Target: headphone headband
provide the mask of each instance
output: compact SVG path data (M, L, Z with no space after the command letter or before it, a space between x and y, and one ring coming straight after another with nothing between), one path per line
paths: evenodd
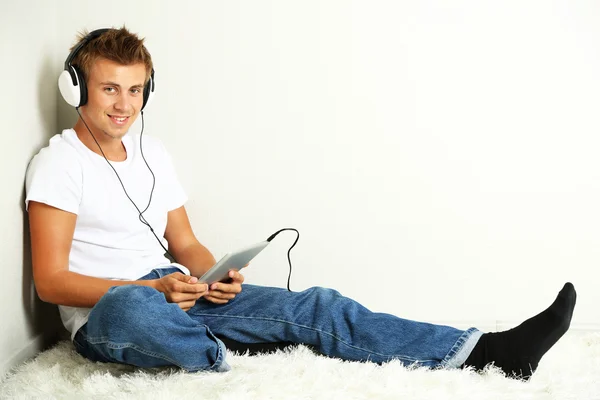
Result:
M110 28L101 28L103 29L98 29L91 32L86 35L72 50L65 61L64 66L64 70L68 70L71 65L73 60L77 54L87 43L96 38L100 36L104 33L110 30Z

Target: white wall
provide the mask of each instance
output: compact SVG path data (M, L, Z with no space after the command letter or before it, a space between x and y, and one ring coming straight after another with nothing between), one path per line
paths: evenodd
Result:
M2 263L2 278L0 282L0 304L2 320L0 324L0 376L10 367L28 358L54 341L60 325L56 308L39 300L33 286L28 228L24 213L24 180L27 164L31 158L56 130L56 103L55 88L56 74L60 71L59 60L57 56L55 8L51 2L39 2L35 8L24 2L2 2L0 13L0 75L2 79L0 102L3 149L1 161L2 179L2 194L0 198L0 218L2 222L0 256Z
M315 285L332 286L373 308L417 319L486 324L517 322L546 307L566 280L572 280L580 292L575 324L600 324L596 306L600 300L596 282L600 239L600 182L596 154L599 146L600 60L600 5L588 2L394 1L256 2L188 2L167 11L160 27L147 32L156 63L159 94L147 114L149 129L168 143L191 198L188 208L198 235L217 255L265 237L280 227L296 226L303 235L293 254L295 290ZM284 286L287 274L285 250L294 238L290 233L257 259L247 271L248 282Z
M600 5L582 1L452 1L240 1L218 2L107 1L101 2L57 1L57 13L53 35L32 36L25 57L29 76L45 66L58 72L78 29L126 25L146 37L156 68L157 96L146 112L146 132L161 138L172 152L182 181L191 198L187 207L198 237L217 255L265 238L280 227L297 227L303 236L291 255L294 263L292 286L296 291L314 285L334 287L371 308L415 319L492 329L515 323L546 307L567 279L580 291L574 326L600 328L596 309L600 296L596 288L600 233L600 170L597 166L600 52ZM246 271L247 283L285 286L287 275L286 249L295 236L290 233L277 239ZM21 214L14 211L26 160L39 141L40 123L28 119L27 134L16 136L27 143L21 159L9 159L15 192L3 209L11 219L12 258L20 262ZM58 127L70 126L74 112L59 102ZM23 132L24 110L13 105L19 116L8 131ZM45 49L50 42L52 65L30 47ZM27 101L40 108L35 86ZM14 12L24 16L30 7L21 6Z

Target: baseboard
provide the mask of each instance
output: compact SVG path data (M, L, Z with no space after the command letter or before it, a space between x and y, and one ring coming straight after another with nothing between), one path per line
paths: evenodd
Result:
M41 333L32 338L32 339L19 350L18 350L0 366L0 380L15 367L33 358L50 345L52 345L59 340L68 339L68 336L64 335L62 331L51 334L47 333Z
M600 332L600 323L572 323L569 328L569 332L585 333L586 332ZM497 321L497 327L496 331L501 331L505 330L510 329L520 324L520 322L513 322L513 323L505 321Z
M574 331L591 332L600 332L600 323L582 323L580 324L572 324L570 329Z
M507 330L518 326L522 321L500 321L502 320L492 321L486 321L431 321L427 321L434 324L445 325L454 327L458 329L465 330L474 327L484 332L497 332ZM577 332L581 333L588 332L600 332L600 323L572 323L570 327L570 332Z
M15 354L2 364L0 371L0 376L3 377L13 368L30 359L36 356L40 351L43 345L44 339L44 334L38 334L19 350Z

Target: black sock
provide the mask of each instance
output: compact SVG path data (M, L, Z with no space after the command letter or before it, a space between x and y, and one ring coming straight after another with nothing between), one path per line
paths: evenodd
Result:
M480 371L488 364L493 362L495 366L499 367L507 374L528 380L537 368L539 362L545 353L562 337L569 327L576 301L576 293L574 287L571 283L566 283L551 306L541 313L527 320L517 327L507 331L495 333L486 333L480 339L462 367L471 366Z

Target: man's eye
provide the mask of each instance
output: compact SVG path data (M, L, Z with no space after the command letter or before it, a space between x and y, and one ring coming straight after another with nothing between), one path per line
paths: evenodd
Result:
M134 94L138 94L141 93L141 89L137 88L138 89L133 89L130 91Z
M114 93L115 91L116 90L112 87L106 87L104 90L108 93Z

